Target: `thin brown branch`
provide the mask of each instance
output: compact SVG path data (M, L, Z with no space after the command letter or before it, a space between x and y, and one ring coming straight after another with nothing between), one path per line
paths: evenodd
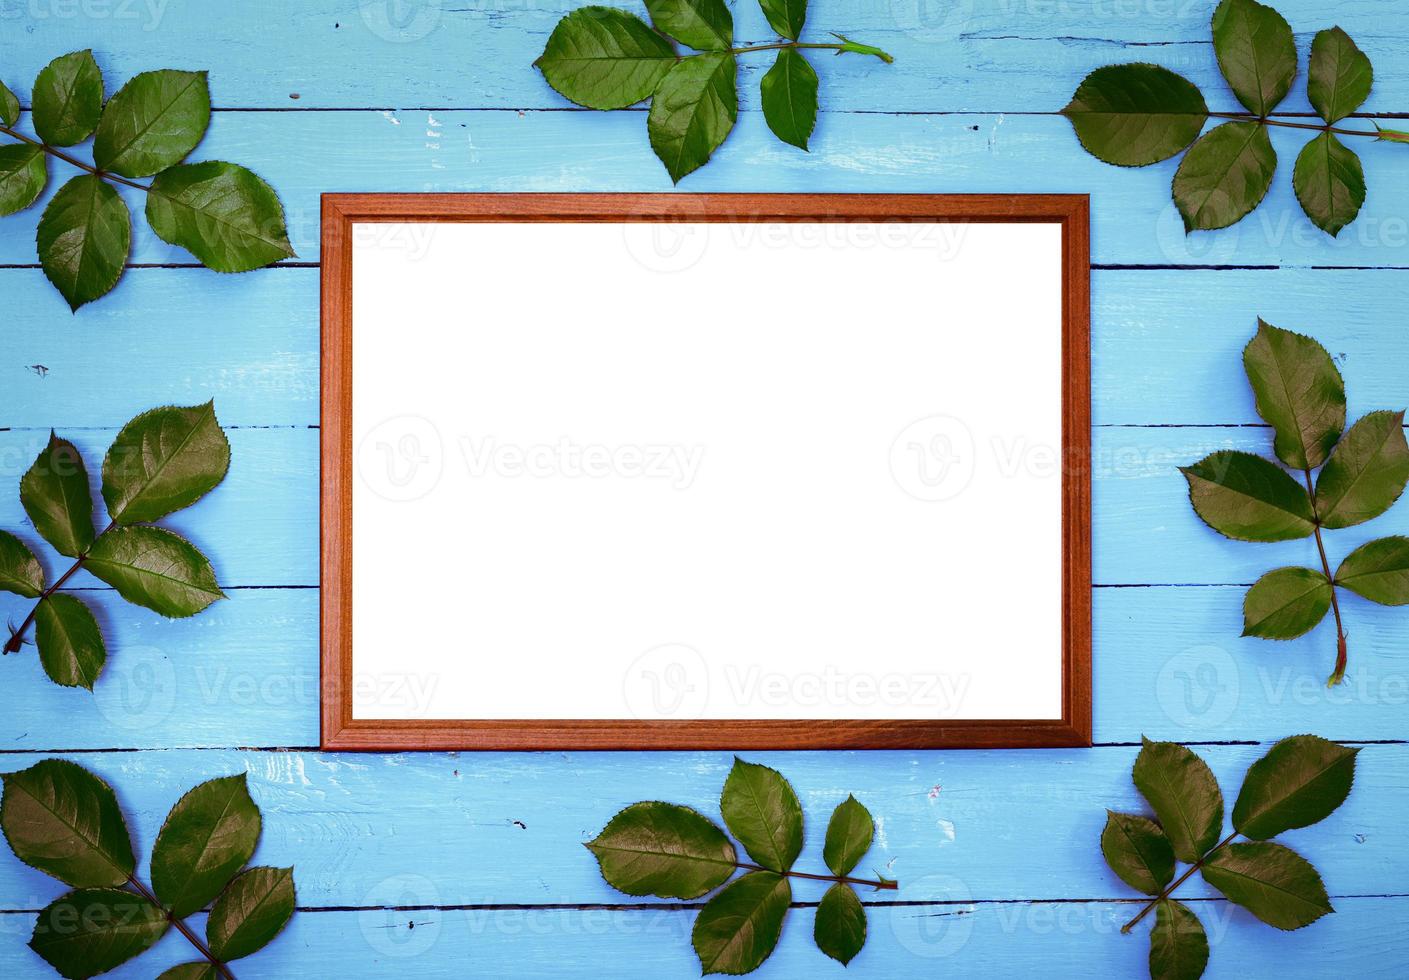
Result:
M846 876L821 875L789 870L781 873L784 877L793 877L820 881L837 882L883 890L898 890L898 882L887 880L873 881L853 878ZM736 867L744 870L769 872L775 874L780 872L757 865L746 863L737 863Z
M98 169L64 152L41 141L30 137L7 126L0 125L0 132L26 143L40 148L46 153L92 175L147 192L151 191L150 187L109 172Z
M1154 908L1197 871L1215 854L1239 836L1239 832L1235 831L1215 846L1187 869L1184 874L1163 889L1159 894L1143 907L1141 911L1121 928L1121 934L1127 934Z

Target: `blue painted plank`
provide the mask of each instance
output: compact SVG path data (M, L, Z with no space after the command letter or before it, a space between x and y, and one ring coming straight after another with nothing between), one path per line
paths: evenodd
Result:
M498 977L645 980L697 976L700 968L689 943L695 911L643 909L412 910L300 911L272 946L232 965L241 980L285 980L293 976L347 977L403 975L424 978ZM1132 913L1132 906L1113 902L994 904L962 902L941 907L868 907L868 944L846 969L821 955L812 943L813 909L793 908L775 953L753 977L759 980L790 978L923 978L946 976L993 980L1024 976L1055 980L1145 976L1148 942L1143 924L1132 936L1121 936L1117 929ZM1205 980L1233 980L1273 976L1286 980L1324 980L1330 963L1336 975L1397 980L1401 977L1403 902L1384 898L1337 899L1338 912L1297 933L1278 933L1225 902L1191 902L1209 934L1212 954ZM0 970L13 979L55 976L26 946L32 915L0 914ZM141 958L104 976L119 980L148 980L164 968L193 959L193 950L181 936L172 933ZM414 894L414 876L406 875L410 885L401 894ZM200 930L205 918L199 914L190 920Z
M378 0L353 5L326 0L296 4L246 4L214 10L201 3L117 0L70 7L36 4L15 8L8 19L16 23L0 44L5 83L26 96L36 72L55 54L92 46L113 88L136 72L164 66L210 69L215 105L232 108L363 107L399 106L545 108L569 105L531 67L556 22L582 0L450 4L436 0L404 4ZM956 0L950 4L902 0L862 4L819 0L810 6L805 40L830 41L827 31L840 31L887 49L897 60L889 67L869 58L815 55L826 106L837 111L1053 111L1067 102L1080 78L1095 67L1119 61L1154 61L1184 73L1204 89L1214 109L1238 110L1218 71L1209 39L1213 0L1165 0L1126 4L1087 0ZM1302 73L1282 111L1309 112L1304 86L1307 52L1314 32L1335 22L1353 34L1375 63L1377 85L1366 112L1401 112L1409 78L1409 16L1400 5L1368 0L1341 0L1332 19L1316 0L1285 0L1278 5L1297 33ZM740 45L776 41L755 2L732 3ZM757 106L757 82L773 56L763 53L743 56L739 89L744 105ZM613 0L612 5L644 14L642 3Z
M222 587L318 585L318 431L306 428L236 429L228 432L233 462L224 482L196 505L162 520L161 524L184 535L210 558ZM0 431L0 487L9 488L0 495L0 527L20 535L42 558L52 579L71 564L45 548L27 520L14 489L48 439L48 430ZM95 493L95 522L106 524L99 489L102 458L116 434L116 429L64 430L60 433L81 449ZM102 587L88 572L80 572L71 582L76 587Z
M1409 184L1396 179L1406 148L1386 143L1361 147L1371 190L1361 218L1334 240L1312 227L1293 197L1291 165L1306 134L1279 129L1272 139L1284 163L1263 206L1233 229L1187 236L1168 192L1176 161L1138 170L1112 168L1083 153L1065 120L1055 116L826 114L819 124L812 153L804 154L773 139L759 113L746 113L713 162L681 183L684 191L1093 193L1093 250L1097 263L1184 265L1409 266ZM304 262L318 259L319 193L326 191L397 191L401 192L670 191L670 179L648 148L643 113L409 111L222 113L194 158L235 160L259 172L279 191L288 211L291 238ZM46 197L33 207L0 223L0 264L34 264L34 229ZM192 262L188 254L155 238L140 215L134 223L134 263ZM73 169L62 163L53 165L50 196ZM71 319L60 297L49 294L54 322ZM77 321L103 317L101 302L78 312ZM123 195L138 212L144 207L140 192L124 188Z
M282 268L240 277L216 276L199 269L130 270L120 289L74 320L54 313L55 296L36 269L0 269L0 282L10 299L3 374L7 397L0 409L0 427L116 427L152 405L214 399L225 426L310 425L318 424L318 269ZM1352 413L1409 404L1409 390L1401 366L1409 360L1409 333L1395 328L1409 271L1164 271L1098 270L1093 274L1093 422L1099 426L1244 424L1258 422L1241 361L1241 349L1255 330L1256 317L1311 334L1328 346L1346 379Z
M1135 743L1141 736L1184 741L1274 740L1290 731L1313 731L1345 740L1396 740L1404 738L1403 716L1409 701L1409 664L1403 656L1404 610L1379 610L1357 599L1346 598L1346 615L1353 634L1348 680L1332 690L1324 685L1334 654L1334 641L1326 627L1301 640L1283 644L1241 637L1241 587L1098 589L1095 594L1094 730L1097 743ZM170 621L126 604L109 592L85 592L105 628L111 659L93 694L44 683L31 650L0 665L24 697L12 699L0 722L0 748L33 751L106 748L309 747L318 742L318 615L316 590L234 590L229 600L190 620ZM28 602L0 595L0 620L19 621L29 610Z
M0 287L7 305L3 362L0 371L6 396L0 408L0 428L119 427L140 412L161 404L196 404L214 397L220 422L225 426L318 425L319 349L317 269L281 268L240 276L225 276L194 269L129 271L116 292L91 308L92 314L74 318L54 310L55 294L38 269L0 270Z
M728 753L615 754L611 753L358 755L172 750L71 756L113 783L127 815L137 850L146 855L168 809L195 781L247 770L251 792L266 817L257 862L296 866L300 905L345 907L614 903L631 901L602 882L595 862L583 847L620 808L646 798L686 804L716 818L719 792L732 760ZM748 758L780 768L796 788L807 816L807 842L797 869L821 868L821 844L830 810L850 792L870 808L878 822L877 842L859 868L900 880L900 901L942 901L956 878L973 899L1100 899L1136 897L1105 867L1097 846L1108 808L1148 813L1130 781L1136 747L978 752L758 753ZM1409 805L1409 745L1368 745L1360 754L1355 788L1345 805L1322 823L1281 838L1318 867L1332 896L1402 894L1405 808ZM21 864L6 850L0 857L0 906L32 909L64 890L56 882ZM1248 765L1265 753L1267 745L1200 747L1231 803ZM1196 897L1214 894L1196 875L1179 892ZM816 882L798 885L798 900L816 901L824 888ZM26 768L39 757L20 753L3 760L8 769Z
M239 589L198 616L174 621L126 603L109 590L78 593L92 607L104 631L109 658L93 693L47 683L32 646L0 662L7 685L24 696L7 699L0 723L0 748L6 751L103 748L241 746L317 746L318 738L319 671L318 592L314 589L281 590ZM0 622L19 623L34 603L6 594L0 597Z
M1187 486L1178 468L1217 450L1232 449L1270 455L1270 430L1263 428L1101 428L1094 432L1094 581L1103 585L1156 584L1249 584L1267 570L1281 565L1318 563L1312 538L1269 545L1231 541L1206 528L1187 503ZM318 431L304 428L236 429L230 433L234 462L225 483L203 501L163 522L189 536L210 555L223 584L231 586L317 586L318 496ZM1327 534L1333 564L1364 542L1384 535L1409 533L1409 506L1401 505L1369 523ZM0 431L0 485L13 486L43 446L47 431ZM92 473L114 434L112 430L64 431L86 456ZM27 522L15 493L0 494L0 527L28 535ZM84 573L73 581L81 586L98 584Z

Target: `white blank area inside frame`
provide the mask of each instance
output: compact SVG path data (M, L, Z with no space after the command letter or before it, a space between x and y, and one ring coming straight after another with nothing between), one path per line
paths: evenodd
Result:
M353 717L362 719L1060 719L1062 702L1061 481L1062 227L1054 224L938 224L364 223L353 226Z

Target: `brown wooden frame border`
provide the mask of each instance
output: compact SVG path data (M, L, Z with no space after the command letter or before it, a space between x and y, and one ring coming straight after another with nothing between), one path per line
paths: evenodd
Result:
M1091 529L1090 514L1089 201L1086 195L558 194L326 194L322 198L321 533L321 747L325 750L383 751L396 750L898 749L1089 746L1091 742ZM1061 223L1063 231L1063 717L1053 721L775 720L354 720L352 700L351 573L351 377L351 236L353 223L422 222L819 221L917 221Z

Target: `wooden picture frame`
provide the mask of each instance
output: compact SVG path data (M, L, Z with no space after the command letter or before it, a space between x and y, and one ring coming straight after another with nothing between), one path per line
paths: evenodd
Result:
M1089 325L1089 205L1085 195L551 194L327 194L322 199L321 530L321 748L332 751L466 750L905 749L1088 746L1091 741L1091 435ZM1061 718L1048 720L816 720L511 720L358 719L353 711L352 600L353 539L352 309L354 225L383 223L681 222L868 222L1041 223L1061 226L1061 433L1061 545L1062 565Z

